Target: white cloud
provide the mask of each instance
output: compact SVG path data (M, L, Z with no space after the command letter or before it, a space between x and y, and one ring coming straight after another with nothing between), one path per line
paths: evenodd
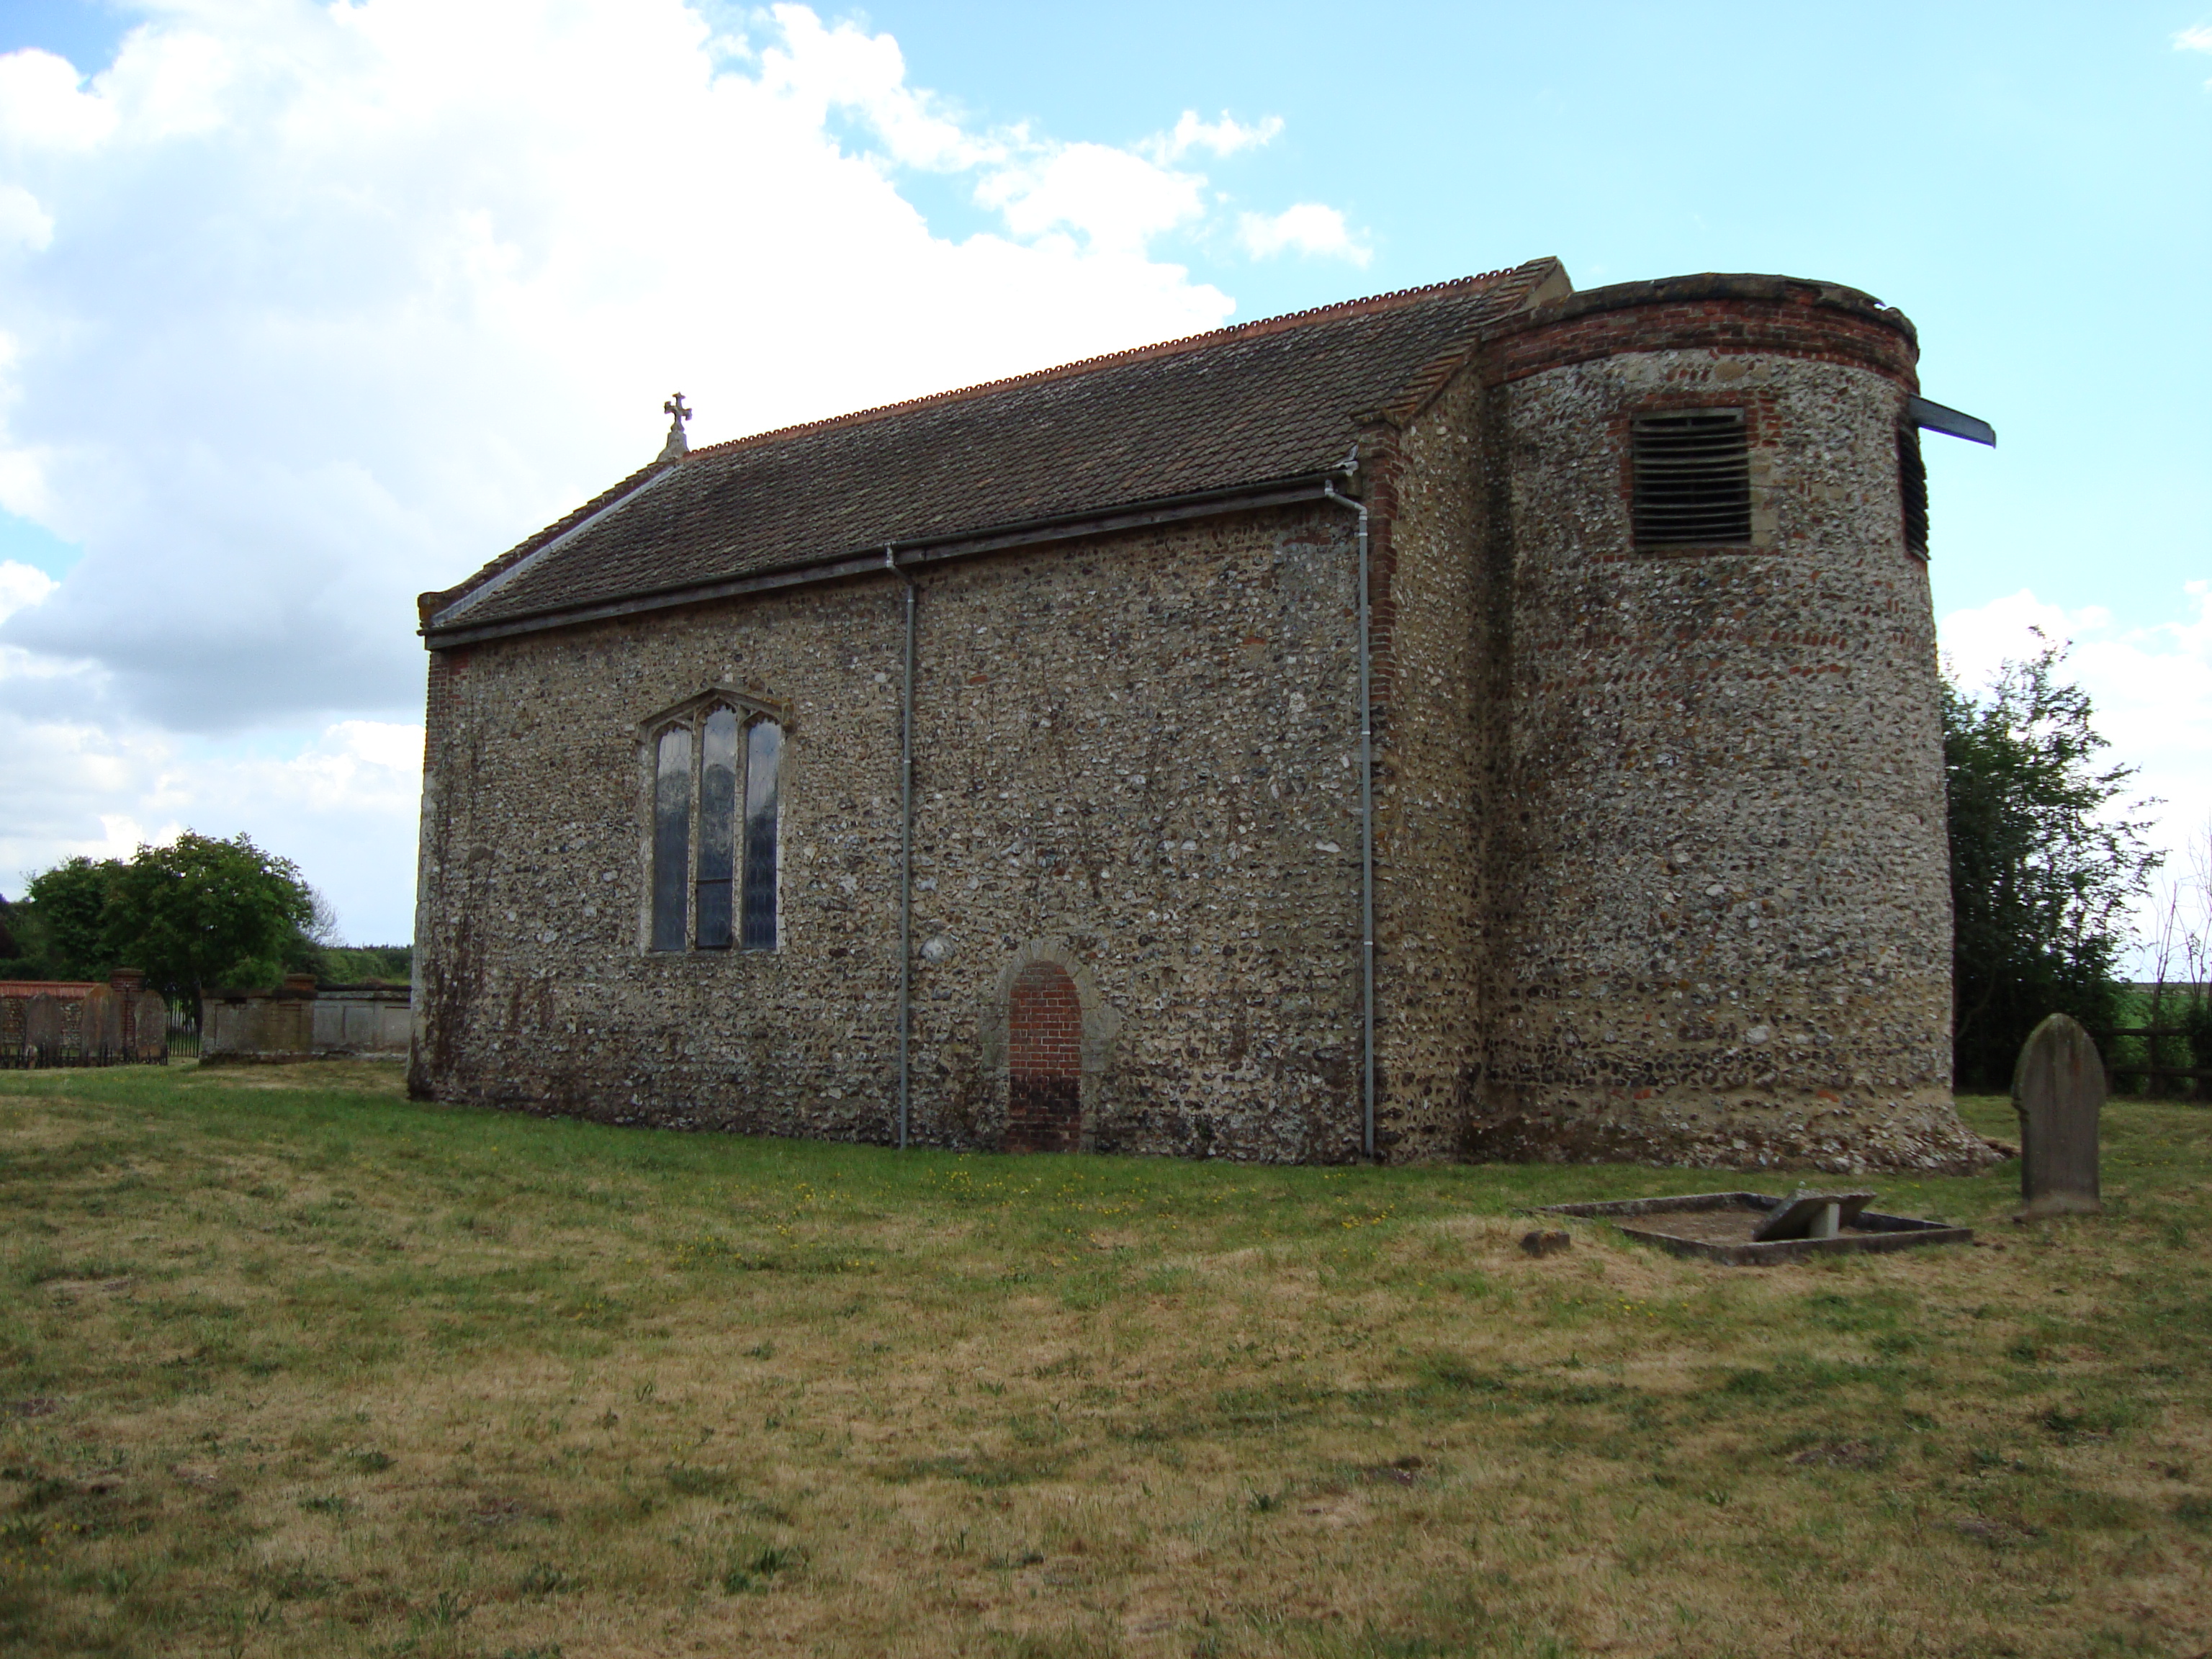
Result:
M1279 118L1268 116L1250 127L1239 123L1224 112L1216 123L1202 122L1194 111L1185 110L1171 131L1146 141L1140 149L1163 164L1178 161L1195 149L1205 149L1218 158L1224 158L1247 149L1265 146L1281 132L1284 125Z
M53 222L34 197L20 185L0 185L0 249L20 246L36 252L45 250L52 242Z
M870 35L849 21L826 29L814 13L801 5L780 5L771 9L785 44L762 52L763 85L811 102L824 115L832 106L857 111L882 143L890 159L905 166L951 172L1004 159L1007 148L1002 142L969 133L954 117L941 112L941 100L929 92L906 85L903 56L896 40L889 35Z
M46 600L58 584L54 580L35 568L14 560L0 561L0 622L16 611Z
M2152 842L2166 853L2170 870L2185 869L2191 842L2202 842L2212 817L2212 580L2185 584L2182 620L2146 628L2120 628L2102 606L2069 611L2026 590L1942 617L1939 631L1946 657L1958 681L1970 690L1985 684L2004 659L2023 659L2041 647L2035 631L2049 641L2073 642L2064 672L2090 694L2096 729L2111 744L2102 759L2139 768L2130 794L2158 799Z
M1003 210L1011 230L1019 237L1039 238L1067 228L1081 233L1087 250L1113 260L1139 258L1147 241L1199 218L1205 210L1204 179L1197 175L1174 172L1127 150L1080 142L1057 148L1039 161L1004 167L984 179L976 192L979 203Z
M2212 53L2212 25L2199 25L2182 29L2174 36L2172 44L2175 50ZM2212 88L2212 80L2205 83L2208 88Z
M0 504L83 552L58 583L0 570L0 872L174 824L264 836L340 896L337 868L386 871L373 933L405 925L417 760L386 767L376 744L419 711L422 669L412 595L451 582L648 457L661 441L661 399L680 386L699 410L697 443L1219 325L1234 302L1159 251L1163 236L1231 229L1201 165L1267 143L1281 123L1183 117L1161 137L1123 148L979 123L909 76L896 40L788 4L723 35L681 0L126 0L142 20L95 74L38 50L0 55ZM937 234L899 187L909 169L961 177L998 228L957 240ZM348 816L389 837L372 854Z
M117 119L114 106L105 97L82 90L85 78L65 59L33 48L0 56L0 143L11 149L84 149L97 144L114 130Z
M252 743L207 744L135 726L113 731L64 707L42 718L0 724L0 770L10 785L0 799L0 893L18 894L24 878L65 856L128 857L141 842L164 843L186 827L216 836L249 832L260 846L294 859L336 908L343 933L358 942L401 942L410 937L414 842L422 746L420 724L357 720L332 722L308 740L281 745L273 754Z
M1345 258L1363 269L1371 259L1371 250L1358 241L1349 230L1340 210L1318 204L1304 202L1273 216L1246 213L1240 216L1237 233L1239 243L1255 258L1268 258L1287 252Z

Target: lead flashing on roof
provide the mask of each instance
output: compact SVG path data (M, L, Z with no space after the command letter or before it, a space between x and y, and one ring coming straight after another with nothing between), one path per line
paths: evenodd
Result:
M664 481L676 471L676 464L672 463L554 537L447 605L429 618L422 633L428 634L488 598L535 564Z

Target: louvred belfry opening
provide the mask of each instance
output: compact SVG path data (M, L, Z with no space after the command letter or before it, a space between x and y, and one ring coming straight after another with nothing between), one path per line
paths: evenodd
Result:
M1751 538L1751 506L1747 434L1741 410L1724 410L1645 416L1633 421L1633 538L1639 547L1747 543Z
M1081 1007L1073 981L1064 969L1048 961L1025 966L1013 983L1009 1008L1009 1117L1003 1146L1009 1152L1060 1152L1073 1149L1080 1139L1080 1097Z
M1905 545L1910 552L1923 559L1929 556L1929 500L1927 476L1917 428L1910 426L1899 428L1897 439L1899 483Z

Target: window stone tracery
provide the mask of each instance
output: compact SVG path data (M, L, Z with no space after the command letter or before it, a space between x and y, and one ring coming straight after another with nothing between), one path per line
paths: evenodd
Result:
M651 770L647 949L656 953L726 950L772 951L779 945L779 829L785 709L749 695L716 687L643 723Z

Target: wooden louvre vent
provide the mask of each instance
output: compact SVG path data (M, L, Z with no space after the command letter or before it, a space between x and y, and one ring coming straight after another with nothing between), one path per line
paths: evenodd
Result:
M1913 554L1923 559L1929 556L1929 500L1927 476L1917 427L1905 426L1898 430L1898 457L1905 538L1907 548Z
M1635 418L1632 429L1634 538L1638 546L1747 543L1752 538L1747 443L1741 410L1653 415Z

